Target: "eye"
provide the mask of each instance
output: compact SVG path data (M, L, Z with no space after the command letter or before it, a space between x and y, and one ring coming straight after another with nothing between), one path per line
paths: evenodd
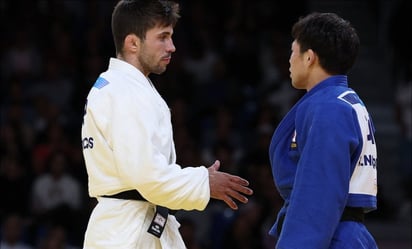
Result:
M165 41L169 39L171 39L171 34L168 32L162 32L164 33L160 33L158 37L160 41Z

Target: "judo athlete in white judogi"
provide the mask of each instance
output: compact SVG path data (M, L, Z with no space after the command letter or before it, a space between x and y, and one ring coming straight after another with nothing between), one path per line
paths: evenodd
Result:
M211 198L223 200L233 209L238 209L234 199L246 203L247 199L244 195L252 195L252 190L247 187L248 182L242 178L218 171L219 167L218 160L211 167L182 167L176 163L176 156L169 108L148 77L151 72L159 74L165 71L175 49L172 40L173 28L178 16L178 5L171 2L146 0L119 2L113 13L112 26L118 58L111 58L108 70L100 75L88 95L82 129L82 146L89 179L88 185L90 197L97 197L98 202L91 215L85 235L84 248L161 249L179 249L186 248L178 229L180 225L173 214L164 213L165 209L204 210Z

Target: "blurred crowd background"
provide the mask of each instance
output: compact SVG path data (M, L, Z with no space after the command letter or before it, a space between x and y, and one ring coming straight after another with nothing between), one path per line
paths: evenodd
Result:
M261 249L274 248L275 241L267 235L282 202L274 186L268 159L268 146L273 132L281 118L303 93L292 88L289 81L290 27L299 17L311 11L325 11L334 12L351 21L359 33L362 45L359 59L350 75L350 85L361 95L373 116L377 130L379 185L379 209L367 215L367 221L381 248L394 249L411 248L411 198L411 87L412 81L411 0L296 0L292 1L274 0L233 0L221 1L181 0L181 18L175 29L174 40L177 49L167 70L163 75L151 77L159 91L168 103L171 109L178 163L184 166L210 165L215 159L221 159L223 171L239 174L249 180L255 193L248 204L235 211L230 210L221 202L211 201L205 211L181 211L177 213L188 249ZM87 176L82 155L80 131L86 95L100 73L106 70L109 58L115 56L110 26L111 12L117 0L42 0L24 1L0 0L0 81L1 113L0 129L0 229L1 249L11 248L7 244L20 243L18 249L69 249L81 248L87 221L96 201L87 195Z

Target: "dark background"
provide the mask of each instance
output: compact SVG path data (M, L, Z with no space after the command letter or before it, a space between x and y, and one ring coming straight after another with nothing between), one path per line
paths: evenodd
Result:
M235 213L221 203L212 200L204 212L179 212L178 217L182 224L181 231L189 249L248 248L273 248L275 241L266 235L282 202L273 185L267 153L270 138L278 122L301 94L290 86L289 79L290 27L299 17L312 11L335 12L351 22L358 31L362 43L359 58L349 76L350 86L357 91L371 112L377 129L378 155L379 209L367 215L367 224L382 249L395 249L411 248L411 138L410 134L411 74L411 1L403 0L317 0L197 1L181 0L181 18L175 29L174 40L177 50L167 71L161 76L151 76L157 88L171 108L178 163L184 166L195 165L210 165L215 158L222 160L222 170L238 174L248 179L255 193L251 201ZM87 177L81 152L80 132L84 105L87 93L100 73L106 70L109 58L115 56L110 27L110 16L116 0L99 1L95 0L13 1L0 0L0 68L1 126L0 147L0 222L4 225L17 213L21 223L14 222L17 238L33 248L81 248L84 232L89 215L95 203L87 194ZM44 182L50 175L63 175L67 182L56 196L70 196L65 199L46 196L56 194L58 187ZM2 226L0 232L3 241L13 228ZM54 165L63 165L58 171ZM59 201L47 203L54 198Z

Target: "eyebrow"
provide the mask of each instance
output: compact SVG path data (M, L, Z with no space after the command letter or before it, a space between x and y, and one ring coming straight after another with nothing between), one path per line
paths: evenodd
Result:
M171 35L174 33L172 32L167 31L163 31L158 34L165 35L163 34Z
M166 36L171 37L173 34L173 32L166 31L162 31L162 32L156 34L157 37L162 37Z

